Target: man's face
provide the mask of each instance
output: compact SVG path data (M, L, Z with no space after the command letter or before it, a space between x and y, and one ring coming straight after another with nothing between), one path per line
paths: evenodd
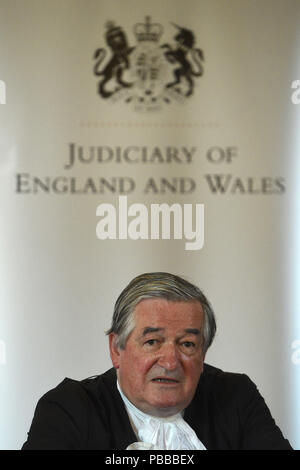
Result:
M113 364L117 371L119 383L123 392L134 405L146 413L157 416L170 416L186 408L193 398L203 368L204 356L202 348L203 344L203 331L204 315L200 303L196 301L184 302L175 302L157 298L149 298L141 301L134 310L135 327L129 336L124 350L117 348L115 344L115 334L110 334L110 351Z

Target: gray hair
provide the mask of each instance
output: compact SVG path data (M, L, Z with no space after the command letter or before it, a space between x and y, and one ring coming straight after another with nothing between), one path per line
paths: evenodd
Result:
M161 272L156 272L152 273L145 273L134 278L121 293L116 302L113 315L111 328L105 334L115 333L118 337L116 341L117 346L121 349L125 349L127 339L129 335L133 330L135 326L134 317L134 310L138 303L144 299L153 298L162 298L171 301L191 301L196 300L201 304L204 314L203 345L203 352L206 353L214 338L216 331L216 325L215 316L212 308L206 297L199 288L182 278L172 274Z

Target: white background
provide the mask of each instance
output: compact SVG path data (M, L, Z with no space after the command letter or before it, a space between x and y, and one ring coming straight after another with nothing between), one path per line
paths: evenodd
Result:
M292 342L300 339L299 302L299 149L300 109L291 102L291 82L300 77L300 3L296 0L196 0L166 0L162 1L113 0L0 0L0 79L6 83L6 105L0 105L0 352L0 447L4 449L20 448L26 437L38 398L66 376L79 379L103 372L111 366L105 330L109 327L114 303L120 292L135 275L150 271L167 271L182 275L202 288L215 309L218 327L217 337L207 356L207 362L226 370L246 373L254 380L282 430L294 447L300 448L299 417L299 364L292 360ZM144 21L146 14L165 28L160 43L174 44L174 23L194 31L197 47L204 50L204 76L195 79L195 93L181 104L173 103L155 112L139 113L122 101L114 103L97 95L97 79L93 74L93 54L98 47L108 48L105 42L105 23L110 19L125 30L130 45L137 45L132 26ZM184 251L184 240L137 241L97 240L96 235L96 207L103 202L118 203L118 194L21 194L16 192L16 174L22 173L43 177L132 177L138 186L128 197L128 203L205 203L205 247L199 251ZM192 165L108 163L76 164L72 170L65 170L70 144L119 147L131 145L164 148L168 146L198 147ZM285 194L245 194L240 191L212 195L204 175L215 173L259 181L264 177L285 179ZM148 177L192 177L198 185L192 194L144 194L143 189ZM237 154L232 163L210 163L206 151L213 146L237 148Z

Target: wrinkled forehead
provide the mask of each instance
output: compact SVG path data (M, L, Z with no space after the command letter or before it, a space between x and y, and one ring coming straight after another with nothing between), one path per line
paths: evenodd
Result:
M183 329L190 328L202 328L204 320L204 313L200 302L196 300L186 301L172 301L161 298L148 298L140 301L136 306L133 311L136 328L151 327L158 327L163 328L172 326Z

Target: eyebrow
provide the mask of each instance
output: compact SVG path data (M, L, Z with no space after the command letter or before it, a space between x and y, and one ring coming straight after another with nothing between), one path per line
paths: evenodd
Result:
M148 326L150 327L145 327L143 331L142 336L145 336L150 333L154 333L159 332L165 330L164 328L156 327L152 327ZM195 328L188 328L183 331L188 334L200 335L201 333L199 329Z
M151 327L150 326L145 328L144 329L142 335L143 336L145 336L150 333L154 333L157 332L165 330L163 329L165 328Z
M191 334L200 335L201 333L199 329L195 328L186 328L188 329L183 330L187 333Z

